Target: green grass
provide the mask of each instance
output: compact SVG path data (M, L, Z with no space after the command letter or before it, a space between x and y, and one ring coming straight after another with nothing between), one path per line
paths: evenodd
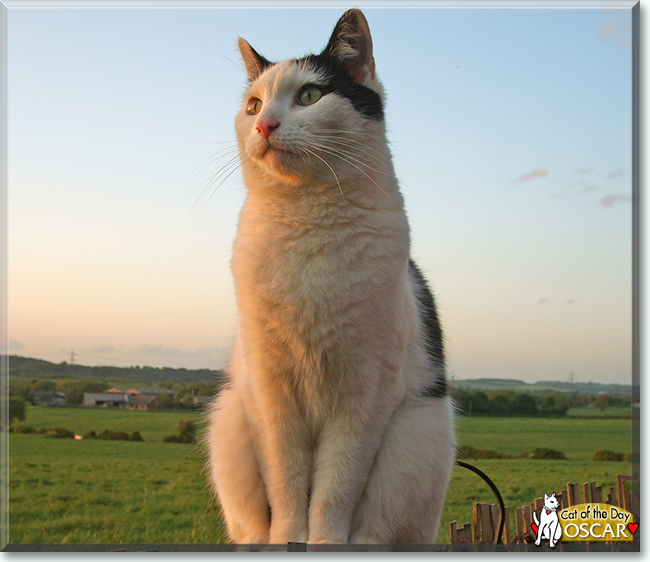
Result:
M178 543L182 544L223 542L225 538L217 510L210 500L200 455L195 446L174 443L55 439L37 435L10 435L10 513L9 540L13 543Z
M568 415L574 417L631 417L631 407L609 407L602 411L598 410L597 408L581 407L574 407L569 409Z
M479 449L485 448L494 449L504 454L517 455L528 452L537 447L548 447L565 453L568 460L581 460L588 461L595 450L603 448L625 453L631 451L631 421L627 419L574 419L552 418L526 418L458 417L457 422L457 440L460 445L467 445Z
M11 543L93 543L97 544L214 543L225 542L225 536L218 510L210 498L200 452L197 446L162 442L163 436L175 433L175 424L182 418L201 419L197 412L141 412L71 408L60 409L30 407L24 425L35 427L65 427L79 434L94 430L140 431L145 442L56 439L40 435L10 434L10 515L9 538ZM532 460L519 458L469 461L487 473L497 484L508 506L519 507L546 493L565 489L567 481L581 483L594 480L605 487L615 484L615 474L630 474L631 464L624 462L599 462L589 460L594 451L603 448L625 453L631 449L631 421L627 419L473 418L458 418L457 426L458 442L476 448L489 448L515 456L538 447L548 447L564 452L568 460ZM454 471L443 515L439 541L447 542L449 521L456 520L461 524L472 522L473 502L495 502L492 492L478 476L457 466Z
M130 434L134 431L139 431L145 441L161 441L164 436L176 433L175 427L179 419L188 418L198 421L201 419L201 413L192 410L176 412L154 411L138 411L115 409L73 408L62 408L29 406L26 420L22 422L15 422L14 425L26 425L39 429L43 427L62 427L72 430L78 435L82 435L88 431L94 430L98 433L105 429L116 431L123 431Z

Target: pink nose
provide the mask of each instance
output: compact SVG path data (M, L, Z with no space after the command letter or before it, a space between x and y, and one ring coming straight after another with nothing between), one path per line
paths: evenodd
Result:
M268 138L274 130L280 126L280 123L272 119L266 118L259 118L256 125L256 130L260 132L265 138Z

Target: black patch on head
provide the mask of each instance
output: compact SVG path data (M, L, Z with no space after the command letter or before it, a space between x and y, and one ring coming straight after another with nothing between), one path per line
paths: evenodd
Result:
M363 85L354 82L347 69L341 61L327 52L316 55L310 55L296 61L299 65L305 64L324 76L325 84L321 86L324 95L328 93L333 92L349 100L352 104L356 111L368 118L375 120L381 120L384 116L382 100L377 92Z
M409 260L409 271L419 289L416 295L418 299L420 318L424 327L426 351L433 365L444 367L445 362L442 330L439 320L433 295L425 278L413 260ZM436 376L427 386L420 391L420 396L426 397L437 398L446 396L448 390L444 370L440 372L436 371Z

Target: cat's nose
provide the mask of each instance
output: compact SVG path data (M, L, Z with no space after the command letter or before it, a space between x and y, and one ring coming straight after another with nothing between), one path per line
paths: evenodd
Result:
M279 121L271 118L261 118L257 120L256 126L256 130L262 134L267 139L275 129L276 130L280 125Z

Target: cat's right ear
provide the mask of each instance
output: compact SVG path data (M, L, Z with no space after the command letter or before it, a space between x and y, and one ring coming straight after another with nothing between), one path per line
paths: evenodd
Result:
M247 73L248 81L251 83L256 80L265 69L273 64L254 50L247 41L240 37L239 36L238 41L239 48Z
M324 51L342 62L355 82L363 85L375 79L375 67L372 40L367 20L361 11L357 9L350 9L343 14L337 23Z

